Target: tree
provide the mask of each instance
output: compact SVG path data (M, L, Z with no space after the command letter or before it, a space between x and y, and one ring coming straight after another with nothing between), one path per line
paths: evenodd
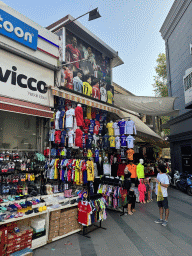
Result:
M160 97L164 97L168 96L167 79L166 62L166 55L164 53L160 53L156 61L157 62L157 66L155 68L156 74L158 75L154 76L155 83L153 85L155 93L156 96Z
M168 96L167 79L166 61L166 56L164 53L160 53L156 61L157 63L157 67L156 65L155 70L157 75L153 77L155 82L153 85L155 93L156 96L161 97L166 97ZM169 121L170 117L166 116L161 116L162 124L167 123L165 122ZM170 134L170 130L168 129L163 129L165 136L167 136Z

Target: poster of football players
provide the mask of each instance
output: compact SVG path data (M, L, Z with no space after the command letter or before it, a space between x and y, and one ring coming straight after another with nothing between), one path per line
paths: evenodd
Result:
M95 49L70 32L66 31L65 63L61 71L61 86L74 91L81 93L94 98L108 103L113 105L114 90L111 84L111 80L110 59L106 56Z

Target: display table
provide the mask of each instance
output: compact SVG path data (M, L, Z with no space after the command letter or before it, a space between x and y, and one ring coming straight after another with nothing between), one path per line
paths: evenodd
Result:
M52 208L51 205L47 205L47 202L36 204L38 205L33 205L33 208L44 206L46 203L47 207L47 210L42 212L34 213L27 215L22 216L24 217L12 218L8 219L3 222L0 222L0 226L5 225L9 223L17 222L18 226L21 224L28 225L30 228L31 220L41 217L41 218L45 219L45 230L43 236L33 238L32 243L32 249L35 249L45 245L51 242L73 234L81 230L81 226L78 222L78 215L77 217L78 212L77 203L71 204L71 200L77 199L79 197L74 197L70 198L64 198L56 202L62 203L66 203L68 200L68 204L59 206L58 208ZM64 195L62 193L50 196L43 196L40 198L44 199L60 195ZM2 205L6 203L0 204ZM17 202L19 201L14 201Z

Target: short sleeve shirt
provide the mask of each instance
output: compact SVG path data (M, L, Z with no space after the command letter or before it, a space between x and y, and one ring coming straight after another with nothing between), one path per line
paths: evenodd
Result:
M114 136L113 122L109 122L109 124L108 122L106 127L108 128L108 132L109 136Z
M113 148L115 148L115 137L114 136L110 136L109 139L110 143L110 147Z
M71 108L72 109L67 110L66 113L66 128L72 128L73 126L73 118L75 115L75 110Z

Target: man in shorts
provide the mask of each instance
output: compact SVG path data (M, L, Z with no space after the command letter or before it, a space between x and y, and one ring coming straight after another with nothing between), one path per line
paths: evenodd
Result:
M158 169L159 172L156 179L155 178L156 184L156 194L157 196L158 188L158 184L160 184L162 193L164 200L156 202L158 203L160 218L154 222L157 223L164 225L162 226L167 226L168 222L169 211L168 202L168 196L167 189L169 185L169 181L168 177L166 173L166 166L163 164L159 164L157 169ZM163 220L164 208L165 210L165 220Z

